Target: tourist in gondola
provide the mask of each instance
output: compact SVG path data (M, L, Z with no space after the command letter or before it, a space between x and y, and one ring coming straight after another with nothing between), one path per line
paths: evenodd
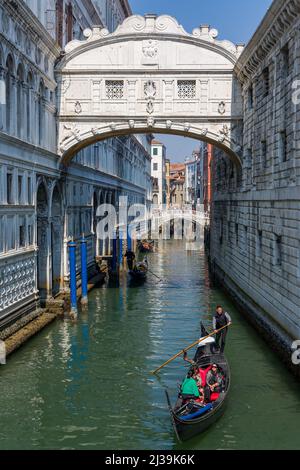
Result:
M220 372L217 364L213 364L211 369L207 374L207 376L206 381L211 393L221 393L222 390L223 378Z
M224 353L228 328L225 328L226 325L231 326L232 322L230 315L226 312L224 310L222 306L217 306L215 316L214 314L213 321L213 327L214 331L216 334L216 345L222 354ZM217 331L222 328L224 328L221 332L217 333Z
M189 371L186 378L183 382L181 388L181 392L183 400L196 399L194 400L200 399L200 392L198 388L197 383L194 377L195 372L195 368L193 366Z
M133 251L129 250L127 250L124 256L127 260L128 269L131 271L133 270L133 266L135 258L135 255Z

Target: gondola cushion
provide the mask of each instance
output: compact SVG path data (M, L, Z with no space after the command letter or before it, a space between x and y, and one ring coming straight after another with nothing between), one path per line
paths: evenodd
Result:
M194 413L184 416L183 416L179 418L184 421L189 421L198 418L208 412L208 411L212 410L213 406L214 405L210 404L202 408L198 411Z
M200 369L200 373L202 382L202 387L205 387L206 385L206 378L208 373L211 369L211 366L210 366L206 369Z
M217 401L219 399L220 395L220 393L212 393L210 397L210 401L213 402Z

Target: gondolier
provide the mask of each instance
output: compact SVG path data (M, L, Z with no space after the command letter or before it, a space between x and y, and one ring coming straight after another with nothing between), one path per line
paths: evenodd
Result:
M135 258L135 253L133 251L129 250L127 250L124 256L127 260L128 269L131 271L133 270L133 266Z
M217 306L215 316L214 314L213 321L213 328L215 332L220 329L228 325L228 326L232 324L232 321L230 315L226 312L224 310L222 306ZM217 348L219 348L221 353L224 353L228 328L224 328L221 332L217 333L216 334L216 344Z

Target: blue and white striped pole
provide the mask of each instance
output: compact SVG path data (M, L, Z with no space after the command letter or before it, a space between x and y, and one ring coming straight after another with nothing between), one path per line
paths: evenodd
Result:
M69 255L70 277L70 295L71 309L71 313L73 313L77 315L77 292L76 271L76 250L77 244L73 241L69 242L68 246L69 250Z
M81 241L81 278L82 290L81 303L84 304L88 304L88 282L87 261L87 241L83 234Z

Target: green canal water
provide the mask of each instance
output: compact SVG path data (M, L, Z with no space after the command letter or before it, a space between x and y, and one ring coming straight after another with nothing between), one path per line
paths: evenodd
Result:
M1 395L0 422L0 449L147 449L151 450L212 449L300 449L299 427L300 423L300 384L293 378L220 290L211 287L205 258L202 252L186 252L184 242L161 242L158 252L149 256L150 268L163 282L151 275L144 286L132 287L124 278L119 288L115 287L95 289L90 295L88 312L81 312L78 322L58 321L29 342L9 359L8 364L0 367ZM232 368L232 387L228 406L223 418L203 435L185 444L176 443L166 404L164 387L169 387L174 400L179 382L187 370L180 358L164 369L158 380L149 373L180 349L198 339L200 319L210 326L211 315L216 305L222 303L233 316L234 325L230 331L226 352Z

